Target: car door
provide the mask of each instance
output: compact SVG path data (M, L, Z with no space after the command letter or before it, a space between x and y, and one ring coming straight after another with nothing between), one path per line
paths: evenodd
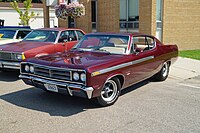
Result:
M130 69L129 67L129 74L130 72L128 84L132 84L139 81L140 81L149 77L156 73L156 69L158 69L160 63L159 60L156 60L157 52L156 43L154 38L146 36L136 36L138 37L133 37L133 39L132 50L129 58L131 58L132 65Z
M75 32L75 30L65 30L67 31L62 31L59 38L57 48L56 46L56 50L61 52L70 50L77 42L78 41L77 36Z

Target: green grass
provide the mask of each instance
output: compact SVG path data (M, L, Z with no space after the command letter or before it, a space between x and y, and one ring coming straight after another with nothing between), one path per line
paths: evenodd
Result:
M190 58L200 60L200 49L198 50L189 50L179 51L179 56L182 57Z

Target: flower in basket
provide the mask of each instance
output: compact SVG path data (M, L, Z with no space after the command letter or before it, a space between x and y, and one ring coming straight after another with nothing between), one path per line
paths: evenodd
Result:
M58 18L66 20L68 16L72 17L73 18L78 18L85 15L85 7L84 5L79 3L80 2L73 2L68 4L64 4L56 5L55 8L55 13L57 17Z

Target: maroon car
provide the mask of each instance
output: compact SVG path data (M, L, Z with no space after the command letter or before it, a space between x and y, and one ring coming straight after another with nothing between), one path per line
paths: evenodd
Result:
M33 57L37 57L39 56L46 55L58 52L63 52L66 50L70 50L77 42L79 40L85 35L85 32L79 29L75 29L57 28L41 28L43 29L38 29L34 30L25 37L21 42L11 43L3 45L0 45L0 69L19 69L20 67L20 62L21 62L26 59Z
M26 84L41 88L47 91L50 91L68 94L72 96L77 96L96 99L100 105L105 106L111 105L118 99L121 90L136 83L153 76L156 79L162 81L168 77L170 65L176 60L178 53L178 49L176 45L163 45L159 40L152 36L140 34L116 34L96 33L92 33L84 36L70 51L66 52L29 59L25 62L21 63L21 72L20 76Z

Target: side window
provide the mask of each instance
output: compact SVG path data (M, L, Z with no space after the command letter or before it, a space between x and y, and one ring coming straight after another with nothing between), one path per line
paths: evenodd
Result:
M146 39L147 45L147 47L142 51L150 50L154 48L155 46L155 42L154 38L148 37L144 38Z
M16 38L17 39L22 39L31 31L18 31Z
M69 30L69 41L77 41L77 38L74 30Z
M155 43L154 38L153 38L146 36L135 36L137 37L133 37L133 44L134 42L133 47L133 51L137 52L141 52L153 49L155 47Z
M142 52L145 48L146 46L147 48L147 42L145 41L145 37L143 36L136 36L138 37L133 37L133 48L132 46L133 53L136 52Z
M60 35L59 41L57 42L65 42L63 41L67 39L68 42L69 38L69 32L67 31L62 31Z
M68 42L72 41L76 41L77 39L76 35L74 31L75 30L66 30L68 31L63 31L60 36L59 42L63 42L64 39L67 39Z
M81 31L77 30L76 32L78 36L78 40L80 40L84 35L85 34Z

